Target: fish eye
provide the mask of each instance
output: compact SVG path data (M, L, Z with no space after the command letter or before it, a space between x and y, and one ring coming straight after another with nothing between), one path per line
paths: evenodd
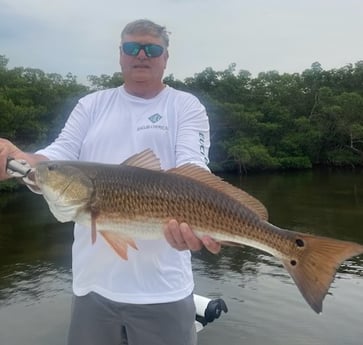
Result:
M57 165L55 164L50 164L52 165L48 165L48 171L54 171L56 169Z

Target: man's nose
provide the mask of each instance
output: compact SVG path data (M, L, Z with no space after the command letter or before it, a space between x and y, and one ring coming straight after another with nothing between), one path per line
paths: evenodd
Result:
M144 49L140 49L139 53L137 54L137 58L142 59L146 59L148 58L146 54Z

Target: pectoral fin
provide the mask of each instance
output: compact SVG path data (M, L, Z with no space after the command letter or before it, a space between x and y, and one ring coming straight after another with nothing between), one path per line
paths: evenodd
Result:
M121 258L125 260L128 260L127 249L128 251L128 246L130 246L136 250L138 249L136 245L134 240L130 237L123 235L118 234L111 231L100 231L101 234L109 245L110 245Z

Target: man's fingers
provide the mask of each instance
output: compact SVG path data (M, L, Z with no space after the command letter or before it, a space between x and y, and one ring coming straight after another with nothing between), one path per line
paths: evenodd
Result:
M166 239L173 248L180 250L189 250L196 251L201 249L203 245L201 241L197 238L188 225L185 223L178 224L178 222L173 219L168 222L165 227L164 232Z
M173 248L179 249L180 245L184 242L181 236L179 228L179 225L177 221L173 219L174 220L171 220L165 225L164 232L166 239Z
M180 231L184 241L189 249L193 251L196 251L201 250L202 246L202 242L195 235L187 223L181 223L180 226Z
M204 246L205 246L207 250L214 254L218 254L220 252L221 248L221 244L210 237L208 236L203 236L201 239L202 242Z
M221 244L212 239L210 236L203 236L201 240L194 234L192 230L187 223L179 223L173 219L168 222L165 226L164 231L165 237L169 244L174 248L180 250L186 250L197 251L201 250L204 245L207 250L214 254L218 254L221 249Z

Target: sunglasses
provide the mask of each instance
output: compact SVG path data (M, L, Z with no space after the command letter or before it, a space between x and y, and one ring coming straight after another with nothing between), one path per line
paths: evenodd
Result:
M142 44L135 42L126 42L122 44L121 48L124 53L131 56L136 56L139 54L140 50L143 50L146 56L149 57L157 57L161 56L164 50L165 49L161 46L156 44Z

